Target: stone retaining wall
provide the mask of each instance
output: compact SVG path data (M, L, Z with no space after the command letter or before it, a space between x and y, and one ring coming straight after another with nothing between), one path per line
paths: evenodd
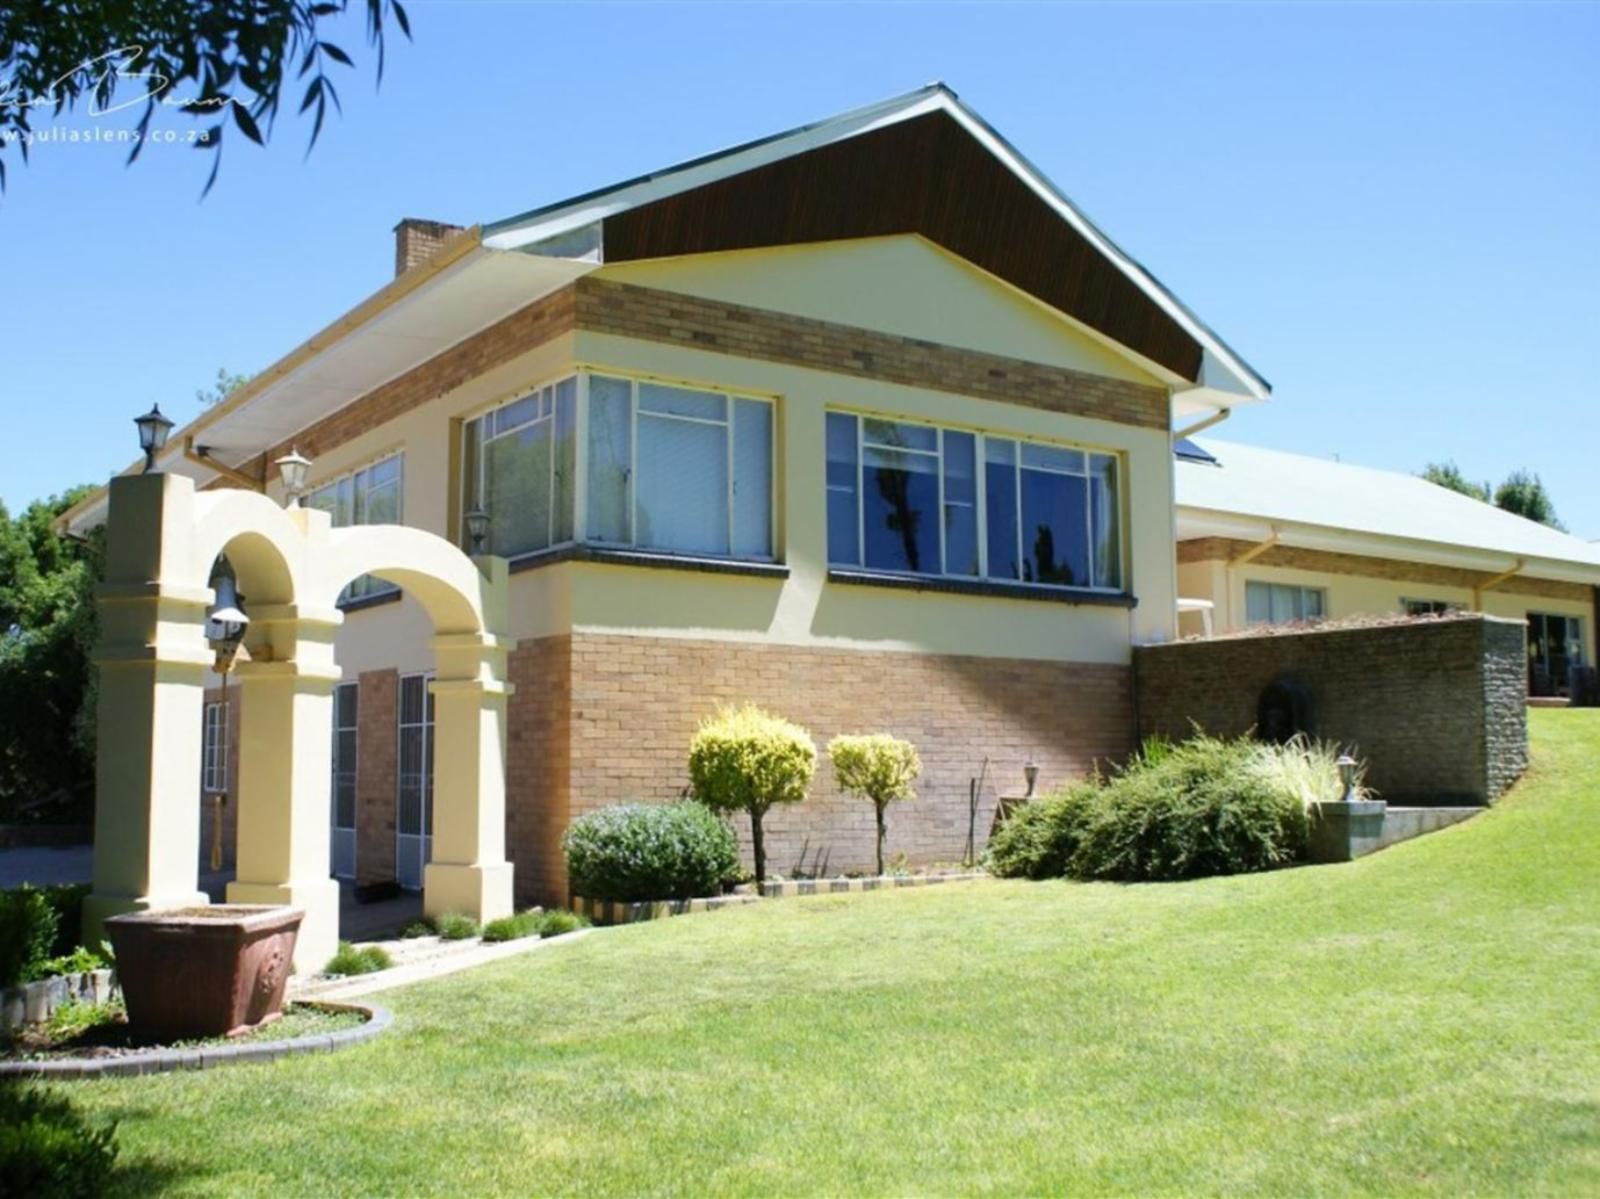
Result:
M1273 682L1298 686L1308 701L1307 730L1312 735L1354 747L1368 763L1367 782L1390 802L1488 804L1506 790L1527 767L1523 624L1475 613L1384 625L1283 631L1139 647L1135 652L1135 699L1140 733L1182 738L1196 725L1218 735L1241 735L1257 724L1259 696Z

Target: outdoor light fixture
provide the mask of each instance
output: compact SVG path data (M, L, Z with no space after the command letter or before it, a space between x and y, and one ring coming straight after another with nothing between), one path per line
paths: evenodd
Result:
M480 504L476 504L464 516L472 551L475 554L480 552L488 531L490 519L489 515Z
M1336 765L1339 771L1343 792L1341 801L1348 803L1354 801L1354 792L1356 784L1356 777L1359 764L1350 754L1344 752L1337 760Z
M205 634L214 651L214 668L221 677L222 713L228 714L227 697L228 678L249 622L232 575L223 575L215 584L216 602L207 612ZM227 801L227 780L224 776L221 791L214 796L210 861L212 871L221 870L223 857L223 809ZM218 735L224 738L228 736L226 722Z
M165 447L173 422L162 414L157 404L149 412L135 419L139 435L141 449L145 456L144 473L152 473L155 468L155 457Z
M300 498L305 488L307 472L311 462L292 447L289 453L275 461L284 485L289 507L298 507Z
M1030 758L1023 769L1027 787L1026 795L1030 797L1034 794L1040 767Z

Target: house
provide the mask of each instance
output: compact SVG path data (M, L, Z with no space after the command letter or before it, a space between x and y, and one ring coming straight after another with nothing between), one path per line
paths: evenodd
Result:
M1177 555L1182 633L1202 633L1207 617L1218 632L1259 624L1401 613L1418 615L1463 608L1526 621L1530 695L1567 696L1575 668L1596 663L1596 629L1600 622L1600 546L1409 475L1197 436L1176 446Z
M913 739L925 763L917 800L894 813L893 848L923 862L959 859L975 824L980 846L998 793L1020 792L1030 758L1048 786L1132 747L1131 647L1176 634L1172 431L1266 397L1268 384L947 88L937 86L481 227L408 220L396 226L396 278L170 439L157 465L211 487L248 487L286 500L277 461L294 449L312 460L305 503L331 512L334 525L401 522L510 561L511 695L507 717L507 838L520 900L566 898L561 832L582 811L628 799L669 800L685 792L687 744L696 723L723 702L756 700L809 727L820 745L837 732L883 730ZM428 614L391 580L353 578L341 601L329 836L334 873L363 885L418 886L431 851L433 662ZM873 860L873 810L839 795L824 761L810 802L768 817L769 858L777 870L863 868ZM237 720L214 690L206 721L205 785L216 791L249 767L226 732ZM77 528L101 519L104 492L67 516Z

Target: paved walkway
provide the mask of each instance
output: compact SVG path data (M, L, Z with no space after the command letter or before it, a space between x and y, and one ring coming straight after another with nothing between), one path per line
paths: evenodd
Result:
M0 890L28 883L38 886L90 882L92 875L92 846L21 848L0 850ZM403 892L395 898L371 903L357 903L352 885L341 883L340 935L343 940L362 941L392 936L422 913L422 896L417 893ZM216 903L223 900L227 882L233 878L232 872L203 872L199 878L199 885Z
M450 942L434 937L379 942L396 963L389 969L366 975L336 978L293 976L290 982L290 998L297 1000L347 1000L389 989L452 974L495 961L569 943L604 930L586 928L547 939L532 937L501 943L485 943L476 939Z

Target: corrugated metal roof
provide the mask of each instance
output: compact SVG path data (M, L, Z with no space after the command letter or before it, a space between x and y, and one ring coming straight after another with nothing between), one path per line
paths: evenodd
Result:
M1195 438L1194 443L1217 460L1215 466L1180 457L1175 464L1178 507L1373 535L1600 568L1600 546L1436 485L1416 476L1208 438Z

